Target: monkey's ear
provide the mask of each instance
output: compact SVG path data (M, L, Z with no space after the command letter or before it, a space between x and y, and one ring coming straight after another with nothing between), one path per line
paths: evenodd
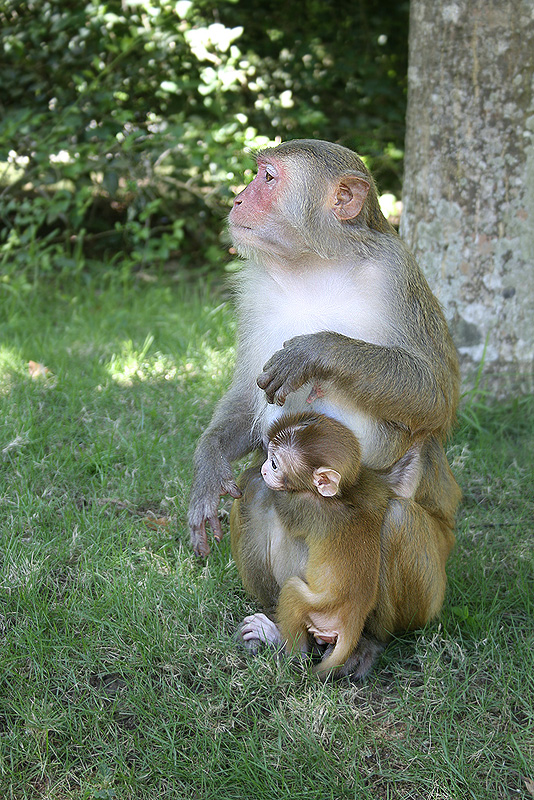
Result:
M348 220L353 219L358 216L362 208L370 188L370 183L364 179L354 175L345 175L340 178L336 189L333 210L338 219L343 220Z
M333 496L337 493L341 477L341 475L336 471L327 467L321 467L314 470L313 475L313 481L319 493L324 496L329 497Z

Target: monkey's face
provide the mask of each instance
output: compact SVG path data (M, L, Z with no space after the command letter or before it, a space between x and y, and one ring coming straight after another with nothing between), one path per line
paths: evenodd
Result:
M300 255L308 249L299 227L291 221L290 207L299 197L302 190L299 186L298 174L294 175L288 163L276 158L260 159L258 161L258 171L255 177L235 199L234 204L229 216L229 227L232 240L240 255L248 257L259 252L292 260L296 254Z
M268 456L261 468L261 473L264 480L268 487L274 490L280 491L286 489L285 475L281 461L271 444L269 444L268 452Z
M300 149L295 142L289 149L281 147L263 151L258 158L258 172L253 180L236 198L229 216L229 227L234 245L242 257L260 258L266 265L273 261L286 267L317 255L319 260L330 259L344 253L353 240L345 238L346 223L359 216L365 202L371 185L365 176L342 170L337 176L309 146ZM361 163L355 154L343 150L357 163Z

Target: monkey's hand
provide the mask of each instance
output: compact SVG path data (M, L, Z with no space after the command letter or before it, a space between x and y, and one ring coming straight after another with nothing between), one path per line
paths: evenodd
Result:
M213 482L196 481L192 489L189 510L189 524L192 544L195 554L200 557L206 557L210 551L206 527L207 522L211 528L215 539L219 543L223 535L218 514L218 505L221 497L228 494L235 499L241 498L242 494L234 478L230 465L228 463L227 468L223 475L215 477ZM212 486L219 487L214 490Z
M307 334L294 337L283 344L283 348L275 352L263 367L263 371L257 379L258 386L265 391L268 402L272 404L283 405L288 395L297 390L311 379L322 379L326 377L325 366L314 345L318 334Z

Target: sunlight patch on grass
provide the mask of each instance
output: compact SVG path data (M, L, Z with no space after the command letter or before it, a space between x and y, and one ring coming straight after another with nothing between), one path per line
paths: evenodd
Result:
M12 439L4 444L1 449L2 456L7 455L11 451L20 449L25 446L29 442L29 438L27 434L23 432L18 434Z
M180 363L170 355L159 351L149 352L154 340L153 335L148 335L141 347L136 347L131 339L120 342L118 351L113 354L105 367L112 380L123 387L132 387L136 381L144 382L164 380L182 383L191 378L201 375L217 382L228 375L232 367L234 350L212 348L204 341L195 357L191 355L185 363Z
M13 383L14 377L23 373L24 365L21 360L20 354L17 349L4 345L0 345L0 392L4 393L10 389Z
M136 348L131 339L122 341L119 346L119 352L113 354L106 367L112 380L122 386L131 387L135 381L160 380L158 379L172 380L177 376L178 368L173 358L158 351L149 355L149 351L154 341L154 337L149 333L140 348Z
M218 380L223 377L228 375L232 367L234 359L234 352L233 348L227 349L215 349L204 343L201 349L202 360L201 369L206 376L214 380Z
M14 559L5 560L0 579L0 589L9 592L14 590L30 586L33 582L41 573L45 567L46 557L40 558L34 553L28 556L17 552Z

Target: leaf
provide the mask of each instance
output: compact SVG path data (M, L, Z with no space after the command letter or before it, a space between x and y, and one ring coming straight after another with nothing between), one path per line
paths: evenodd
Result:
M530 795L534 798L534 780L530 779L524 778L524 783L526 788Z
M145 517L143 520L144 524L149 528L153 530L157 530L158 528L165 527L169 525L169 519L165 517L156 518L152 517Z
M51 371L44 365L38 362L31 360L28 363L29 374L32 379L36 379L45 378L51 375Z
M451 608L451 610L453 615L462 621L468 620L470 615L467 606L459 607L460 606L455 606Z
M116 171L108 171L104 172L103 181L103 185L106 190L111 197L114 197L117 191L119 184L119 177Z

